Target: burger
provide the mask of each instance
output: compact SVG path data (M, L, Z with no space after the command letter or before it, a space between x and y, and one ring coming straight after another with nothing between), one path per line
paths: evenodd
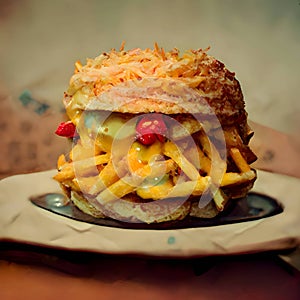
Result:
M73 142L71 152L59 156L57 164L58 171L54 178L75 206L84 213L97 218L113 219L123 222L157 223L183 220L187 218L216 218L220 213L225 212L230 203L236 203L248 194L256 179L256 172L250 166L257 158L248 145L253 133L247 123L247 114L240 85L233 72L229 71L222 62L208 54L209 48L187 51L181 55L175 48L167 52L156 44L154 48L124 50L123 44L118 51L114 49L107 53L103 53L93 59L87 59L85 66L78 61L63 100L68 120L58 126L56 134L68 138Z

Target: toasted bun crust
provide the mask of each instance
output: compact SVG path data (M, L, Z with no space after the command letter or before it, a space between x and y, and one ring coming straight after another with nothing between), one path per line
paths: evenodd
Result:
M180 56L178 50L174 49L168 53L156 47L154 50L148 49L143 50L139 49L118 52L114 50L108 53L102 54L94 59L89 59L84 67L77 63L75 72L70 81L70 86L64 97L64 102L69 116L72 120L76 111L81 110L102 110L134 114L154 112L169 114L175 114L188 113L210 115L214 114L221 119L221 123L235 122L237 118L246 119L243 96L240 85L234 74L225 68L224 64L208 54L206 50L189 51Z

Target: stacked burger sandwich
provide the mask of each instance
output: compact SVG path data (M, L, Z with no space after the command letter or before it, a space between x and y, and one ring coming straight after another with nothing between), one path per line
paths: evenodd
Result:
M80 210L97 218L111 218L126 222L157 223L183 219L187 217L202 218L214 218L231 203L247 195L256 178L256 173L249 165L257 159L247 144L253 133L248 126L243 96L240 85L234 74L225 68L224 64L208 54L208 49L190 50L181 55L177 49L166 52L155 44L154 49L134 49L125 51L123 45L119 51L113 49L108 53L103 53L94 59L88 59L85 65L76 61L74 74L71 78L69 87L64 96L64 103L69 121L61 123L56 131L58 135L73 139L72 151L66 155L62 154L58 160L58 172L54 177L60 184L66 194Z

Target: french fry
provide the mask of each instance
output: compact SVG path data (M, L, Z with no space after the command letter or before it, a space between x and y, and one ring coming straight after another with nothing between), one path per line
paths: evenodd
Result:
M90 188L89 192L91 195L95 195L101 192L109 186L119 180L119 176L123 176L125 171L125 168L119 168L117 173L115 169L112 161L109 161L108 163L103 169L98 176L98 178L95 184Z
M210 160L199 147L198 150L198 151L200 163L200 169L207 173L208 174L210 173L211 167L211 162Z
M207 136L204 132L201 131L198 135L199 140L201 145L202 145L203 151L210 160L212 159L212 150L210 145L211 145Z
M240 152L238 148L231 148L230 150L230 154L233 160L240 171L240 172L245 173L250 171L251 169L247 162L244 158Z
M137 188L137 193L141 198L159 200L167 198L183 197L191 195L197 196L202 194L208 186L211 179L207 176L205 177L201 177L196 181L188 181L179 183L174 186L171 180L169 180L164 183L160 185L156 185L144 188L144 187Z
M62 166L66 164L67 162L64 154L61 154L58 159L57 162L57 169L60 170L61 170Z
M149 199L158 200L163 199L167 197L170 190L171 189L173 188L173 184L171 180L169 180L162 184L145 187L138 187L136 191L138 196L144 199Z
M72 179L76 176L81 176L96 175L93 173L98 173L97 168L96 166L105 163L107 163L109 159L109 154L105 153L107 154L100 155L82 160L64 164L61 168L60 170L53 178L58 181L61 182L68 179Z
M244 173L238 174L240 173L235 173L231 172L225 173L222 179L221 183L221 187L222 187L235 184L239 184L247 182L251 180L256 176L254 171L252 170L249 171Z
M244 143L236 127L230 127L225 129L224 131L224 135L226 143L226 145L230 148L237 148L248 163L252 163L256 161L257 157L253 152L248 145ZM247 135L245 138L249 141L252 135L253 135L253 131L250 129L248 125L247 126L248 130Z
M64 181L69 179L73 179L75 175L73 165L72 163L67 163L63 165L60 170L53 178L59 182L64 182Z
M97 183L98 177L99 176L93 176L91 177L77 177L72 180L73 182L82 193L87 193L89 194L90 189Z
M164 145L164 149L163 150L165 155L173 159L176 163L182 170L192 181L196 181L200 176L199 172L197 170L191 162L186 159L186 158L181 152L175 144L170 141L166 141Z
M229 127L228 129L227 127L225 131L224 129L224 137L227 145L228 145L231 147L237 147L239 148L244 146L244 144L240 136L236 127Z
M98 173L97 166L108 162L110 158L110 156L107 152L106 154L99 155L85 159L73 162L74 168L74 173L75 171L77 176L86 176L94 174L95 175Z
M205 171L210 175L215 183L216 184L218 184L224 174L226 170L227 165L225 160L221 158L220 154L218 150L213 143L210 142L208 137L204 132L200 132L199 136L199 140L202 146L203 150L203 153L200 148L199 150L200 160L201 162L201 159L205 169L206 169L210 172Z
M126 176L114 183L106 189L101 192L96 198L101 204L103 204L111 202L117 200L134 191L136 188L142 181L137 178L133 178L132 176Z
M202 176L197 180L195 188L192 194L195 195L200 195L207 189L211 182L211 177L209 176Z
M216 206L219 211L223 211L224 208L229 198L227 197L221 189L217 189L217 190L214 195L213 198L214 201Z
M207 188L211 180L209 176L204 176L206 177L200 177L195 181L189 181L177 183L167 196L169 197L184 197L189 195L198 196L202 194Z

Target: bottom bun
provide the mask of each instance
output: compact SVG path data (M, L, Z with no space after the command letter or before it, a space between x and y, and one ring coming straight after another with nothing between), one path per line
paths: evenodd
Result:
M253 186L255 179L238 185L229 186L223 189L223 192L228 199L227 203L222 211L218 210L213 199L210 201L203 207L199 207L199 197L191 197L185 200L181 198L172 198L161 200L146 202L142 202L140 198L138 197L133 198L128 196L123 199L110 202L105 205L101 204L101 199L84 194L64 185L61 185L64 192L76 207L85 214L98 218L103 218L112 219L128 223L157 223L182 220L188 216L205 219L211 219L216 217L222 212L226 211L227 207L231 207L231 203L237 201L246 196Z
M107 209L98 205L95 199L86 199L82 193L71 190L68 193L71 200L76 207L81 211L96 218L110 218L125 222L142 223L157 223L182 220L188 216L207 219L216 217L220 212L216 207L213 200L208 203L205 207L200 208L198 204L200 200L196 197L190 198L183 202L181 199L167 199L163 201L155 201L150 204L154 204L149 207L148 203L138 203L126 201L124 200L111 203Z
M100 210L96 208L85 198L83 196L81 193L78 193L74 191L71 191L70 196L70 198L73 203L77 208L83 212L96 218L105 218L105 215Z

